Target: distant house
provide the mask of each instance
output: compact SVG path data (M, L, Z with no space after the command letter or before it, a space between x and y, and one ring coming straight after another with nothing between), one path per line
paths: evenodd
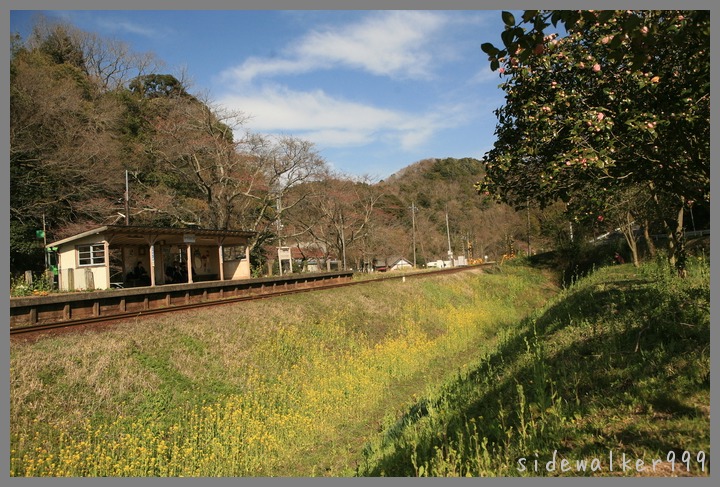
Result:
M292 263L292 272L320 272L336 270L340 270L341 264L337 259L331 256L318 244L313 242L301 243L286 247L284 247L289 253ZM276 261L279 257L278 246L269 246L265 248L265 254L268 261ZM290 268L286 268L283 272L290 272Z
M256 233L243 231L106 225L48 244L47 249L57 254L59 289L67 291L76 290L108 289L112 287L147 286L176 283L191 283L196 281L242 279L250 277L249 251L248 242Z
M403 257L392 257L385 259L375 259L373 262L373 270L380 272L408 269L413 268L413 264Z

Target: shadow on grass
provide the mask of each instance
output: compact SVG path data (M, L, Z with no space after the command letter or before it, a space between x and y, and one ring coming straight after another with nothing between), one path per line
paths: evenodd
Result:
M583 285L536 317L519 323L514 334L470 372L457 377L434 398L420 401L384 433L381 444L365 448L366 463L357 473L364 476L416 476L420 465L432 465L439 457L452 459L469 473L478 475L465 455L478 456L478 445L487 438L485 450L503 456L506 465L534 451L582 456L605 454L610 450L670 452L691 443L709 446L709 414L690 402L691 397L709 395L709 310L702 307L709 302L709 290L693 288L669 289L641 279L620 279L610 282Z

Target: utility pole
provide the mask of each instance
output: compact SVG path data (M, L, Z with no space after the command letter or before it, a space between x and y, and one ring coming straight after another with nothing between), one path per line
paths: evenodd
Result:
M281 200L280 196L276 196L276 224L278 239L279 246L282 246L281 231L283 229L280 217L280 214L282 210L281 205Z
M343 266L343 271L347 270L346 269L346 251L345 247L344 226L344 221L343 217L342 210L340 210L340 220L341 226L340 230L341 236L342 254Z
M42 229L43 241L43 250L45 265L45 266L46 273L49 267L48 257L49 257L47 250L46 224L46 221L45 214L43 211L42 217L43 231Z
M283 263L284 257L287 257L286 253L282 245L282 239L281 235L283 227L281 222L280 215L282 210L281 203L281 199L279 195L276 198L276 225L278 241L278 257L279 275L283 277ZM292 259L290 254L290 271L292 274Z
M448 256L451 262L451 266L454 267L454 263L453 254L451 246L450 234L449 229L449 218L447 208L447 204L446 206L446 226L447 230L448 246Z
M46 230L46 222L45 213L42 214L43 230L43 245L44 249L47 245Z
M410 208L412 212L412 216L413 234L412 233L413 239L413 267L417 269L416 252L416 231L415 216L415 212L418 208L414 205L413 201Z
M125 196L125 222L126 226L129 226L129 186L128 171L126 168L125 173Z

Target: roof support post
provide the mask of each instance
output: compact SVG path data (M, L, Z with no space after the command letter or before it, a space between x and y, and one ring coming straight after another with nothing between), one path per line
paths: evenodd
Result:
M149 249L150 271L149 270L150 278L150 284L152 287L156 286L156 280L155 267L156 263L155 254L155 244L160 236L156 234L151 234L147 235L145 239L148 245Z
M218 243L218 251L219 273L219 278L221 281L224 280L224 256L223 247L222 242Z
M186 249L187 261L187 267L188 283L192 283L193 282L192 277L192 250L191 245L188 241Z
M106 275L104 289L111 289L110 276L110 254L109 249L110 243L106 238L103 242L104 246L104 259Z
M154 242L149 244L150 267L150 284L152 287L156 286L155 265L155 246Z

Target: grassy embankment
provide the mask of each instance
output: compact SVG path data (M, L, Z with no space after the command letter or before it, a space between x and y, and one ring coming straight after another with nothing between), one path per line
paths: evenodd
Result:
M647 264L638 270L629 265L600 269L563 292L546 307L518 324L487 356L412 407L406 415L365 449L366 462L359 470L360 475L497 476L613 475L626 476L709 476L710 444L710 317L709 262L693 257L688 279L677 279L665 265Z
M430 389L453 377L462 366L492 349L499 336L556 292L546 276L528 269L518 268L490 275L474 270L459 274L382 282L145 319L96 331L50 337L32 343L13 340L11 347L11 476L166 476L353 475L362 457L362 446L384 426L390 425Z
M529 268L507 264L499 274L468 274L381 283L211 310L120 326L106 332L46 339L32 344L13 343L11 354L11 474L16 475L519 475L556 475L564 458L573 461L569 475L578 475L575 460L599 458L603 467L595 475L618 475L622 453L632 460L632 468L620 475L636 475L637 459L643 459L650 475L684 474L683 451L692 452L691 474L702 474L696 454L703 450L709 460L709 265L694 260L687 280L678 280L652 264L638 271L629 265L602 269L542 305L551 290L545 277ZM676 455L675 472L667 461L652 467L652 460ZM608 472L608 451L615 453L615 472ZM556 470L545 471L556 450Z

